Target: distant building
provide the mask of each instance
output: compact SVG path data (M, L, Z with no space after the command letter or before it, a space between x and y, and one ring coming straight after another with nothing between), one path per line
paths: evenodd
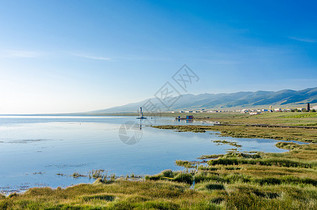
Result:
M317 111L317 106L315 106L310 109L313 109Z
M281 112L283 110L281 108L277 108L273 110L276 112Z
M253 115L257 115L261 113L259 112L251 112L248 114Z

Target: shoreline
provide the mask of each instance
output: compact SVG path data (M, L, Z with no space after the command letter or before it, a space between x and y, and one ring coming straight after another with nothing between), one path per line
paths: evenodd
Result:
M276 127L262 127L239 125L226 126L226 125L216 125L211 126L207 125L161 125L157 126L151 126L159 129L166 129L175 130L179 132L197 132L197 133L201 132L212 131L219 131L221 136L233 137L238 138L258 138L279 140L292 141L298 141L308 143L317 143L317 130L315 129L296 128Z
M221 136L248 138L245 136L259 136L277 140L276 147L287 150L286 152L280 153L248 152L240 152L236 150L232 150L224 154L201 157L205 164L183 160L176 160L177 164L183 167L184 171L177 171L165 170L158 174L145 177L137 181L127 181L122 179L106 180L98 177L93 184L80 184L63 188L32 188L23 193L14 193L0 199L0 207L3 202L13 202L13 205L20 205L21 200L26 200L34 202L39 206L43 206L55 208L67 208L69 202L81 207L96 207L128 209L139 208L164 208L168 209L189 208L213 208L217 209L238 208L302 208L306 209L317 207L317 150L316 137L312 139L315 129L311 129L307 135L307 129L297 128L282 128L234 126L200 126L194 125L174 126L166 125L164 126L152 126L158 129L171 129L182 132L205 132L209 130L219 131ZM299 144L291 142L279 142L278 140L288 140L295 135L287 129L295 130L297 134L297 140L309 144ZM230 144L235 147L240 147L233 142L220 141L217 143ZM55 203L47 203L47 199L55 200ZM254 128L265 133L255 133ZM151 189L156 189L156 194L151 193ZM191 205L186 201L191 200ZM277 131L281 135L275 135ZM38 201L34 201L35 196Z

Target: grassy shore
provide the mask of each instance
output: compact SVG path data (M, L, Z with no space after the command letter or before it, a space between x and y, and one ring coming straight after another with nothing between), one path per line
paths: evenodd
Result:
M237 126L195 126L155 126L161 129L173 129L184 132L204 132L208 130L219 131L221 136L269 138L309 142L301 145L289 142L277 142L276 147L290 150L284 153L274 153L252 152L243 153L233 150L225 154L217 155L203 155L198 161L184 160L177 160L176 164L184 167L183 171L166 170L154 176L147 176L141 181L129 181L122 179L109 181L98 178L94 184L82 184L64 189L38 188L31 189L22 194L12 194L8 196L0 196L0 209L128 209L317 209L317 143L317 129L249 127L241 125ZM234 147L240 147L235 142L215 141L219 144L229 144ZM287 115L293 117L288 123L293 124L296 115ZM231 118L223 115L222 118L229 120ZM269 120L275 123L280 122L275 120ZM303 118L311 118L310 115ZM195 180L195 186L191 185Z
M224 124L239 124L243 125L250 124L262 124L275 125L298 126L317 126L317 112L284 112L262 113L258 115L250 115L247 113L225 112L223 113L193 113L187 114L181 113L183 114L177 113L162 113L161 116L177 117L178 116L184 117L187 115L193 115L196 120L211 121L216 121L220 122Z
M175 126L171 125L166 125L162 126L152 126L160 129L174 129L180 132L196 132L215 131L219 131L221 136L228 136L240 138L262 138L266 139L287 140L294 140L298 141L307 142L317 143L317 129L290 128L279 128L255 127L251 127L243 125L231 126L224 126L220 125L214 126L187 125Z
M277 143L278 147L291 150L289 152L280 154L272 153L246 153L232 152L212 157L206 157L207 164L199 166L197 171L195 164L183 164L189 172L174 172L170 170L166 170L157 175L147 177L142 181L128 181L124 180L108 181L97 179L94 184L82 184L64 189L38 188L31 189L22 194L14 194L0 197L0 209L270 209L317 209L317 203L317 151L317 145L313 144L300 145L293 143ZM195 179L195 189L189 189Z
M180 132L204 132L208 130L213 130L220 131L220 135L236 137L247 137L268 138L288 140L296 140L306 142L316 142L302 145L289 142L279 142L275 145L280 148L289 150L289 152L283 153L264 153L260 152L252 153L244 153L233 151L220 155L205 155L200 158L208 165L199 165L197 170L191 174L192 176L186 179L195 179L197 190L217 192L223 194L215 199L229 209L266 209L270 208L277 209L317 209L317 143L317 129L279 128L251 127L243 126L193 126L155 126L156 128L165 129L174 129ZM196 169L198 163L194 162L178 160L176 163L190 170ZM149 178L159 180L158 176L163 178L162 174ZM229 143L227 142L219 141L219 143ZM171 181L176 178L170 177ZM233 147L236 144L230 143Z

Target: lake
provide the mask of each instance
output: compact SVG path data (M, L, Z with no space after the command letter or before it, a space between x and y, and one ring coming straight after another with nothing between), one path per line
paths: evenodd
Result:
M176 121L172 118L154 118L149 121L141 121L133 117L93 117L37 116L0 116L0 192L7 193L26 190L31 187L51 186L55 188L59 186L64 187L80 183L89 183L94 181L84 177L76 179L70 176L75 172L86 175L90 170L103 169L109 174L116 174L117 176L134 174L138 175L155 174L165 169L181 170L183 169L175 165L175 160L195 160L202 155L224 153L233 147L229 145L218 145L211 140L221 140L234 141L241 145L240 151L284 152L285 150L279 149L274 146L277 141L264 139L249 139L225 137L221 137L215 132L197 133L183 132L176 132L172 130L162 130L149 127L148 124L161 125L169 124L174 125L191 123L192 124L207 124L203 122L194 122ZM57 176L58 172L67 176Z

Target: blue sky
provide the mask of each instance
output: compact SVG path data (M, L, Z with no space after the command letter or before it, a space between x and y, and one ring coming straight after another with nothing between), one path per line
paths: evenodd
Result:
M301 89L317 86L317 1L186 1L104 0L87 1L79 0L58 0L36 1L0 0L0 113L52 113L96 110L142 100L153 96L156 92L183 64L187 64L200 78L199 82L192 85L188 92L193 94L264 90Z

